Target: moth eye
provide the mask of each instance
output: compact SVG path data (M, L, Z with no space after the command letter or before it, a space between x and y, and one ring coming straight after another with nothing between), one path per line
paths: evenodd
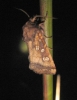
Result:
M41 52L44 52L44 49L41 49Z
M49 61L49 57L43 57L43 61Z
M36 50L39 50L39 46L36 46Z

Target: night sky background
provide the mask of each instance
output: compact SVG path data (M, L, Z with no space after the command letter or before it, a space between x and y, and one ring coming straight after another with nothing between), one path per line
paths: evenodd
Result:
M15 9L13 8L15 7L20 8L24 10L31 16L38 14L40 14L39 5L39 0L3 0L1 1L0 2L0 15L1 19L0 24L0 48L1 46L0 53L0 63L1 61L0 70L0 100L43 100L42 91L43 93L42 86L42 75L35 74L33 71L29 70L28 66L29 66L28 58L28 54L26 54L22 53L19 49L19 45L20 41L22 38L22 27L28 19L28 17L23 13L22 12ZM61 76L61 99L59 100L76 100L76 85L77 79L76 75L77 65L75 64L76 60L75 55L76 57L76 51L75 53L76 48L76 44L77 24L76 23L77 19L77 1L75 0L53 0L53 17L55 17L58 19L54 19L53 22L53 58L56 65L57 71L56 75L54 77L54 88L57 74L60 74Z

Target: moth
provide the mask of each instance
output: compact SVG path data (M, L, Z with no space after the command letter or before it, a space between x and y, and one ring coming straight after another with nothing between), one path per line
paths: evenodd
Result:
M29 54L28 58L30 63L29 65L29 69L33 70L35 73L42 74L55 74L56 72L56 68L54 62L50 53L49 49L46 44L45 39L44 23L47 15L43 17L44 16L37 15L32 18L30 18L30 16L25 12L28 17L29 17L29 22L28 20L22 28L23 30L23 39L27 45L28 46ZM43 20L40 20L41 17ZM24 12L24 11L20 9L20 10Z

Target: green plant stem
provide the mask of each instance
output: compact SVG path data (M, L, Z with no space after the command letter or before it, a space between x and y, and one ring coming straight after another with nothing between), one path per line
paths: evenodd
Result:
M48 11L48 17L51 17L51 18L47 18L45 22L45 32L46 36L52 36L52 5L52 0L40 0L40 9L41 15L45 16L46 15L46 11ZM43 100L53 100L53 76L51 75L43 75ZM52 38L46 40L47 45L51 48L53 48L53 42ZM52 56L53 52L51 49L51 54Z

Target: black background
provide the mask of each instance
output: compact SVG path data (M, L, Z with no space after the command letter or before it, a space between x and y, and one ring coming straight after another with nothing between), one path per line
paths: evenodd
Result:
M39 7L39 0L3 0L5 1L0 1L0 8L1 6L0 12L1 16L0 29L1 29L0 34L0 41L1 39L0 45L1 49L0 54L1 59L0 72L1 76L0 74L0 85L0 100L41 100L43 99L42 92L42 75L38 75L31 71L28 67L29 64L28 59L28 55L26 55L19 51L19 44L22 37L22 27L28 19L28 17L23 13L22 12L15 9L13 8L15 7L20 8L24 10L29 13L30 16L37 15L35 14L40 14ZM76 39L77 27L76 23L77 19L77 5L76 0L53 0L53 16L59 19L53 20L53 52L54 50L53 55L54 59L57 69L57 73L54 77L54 85L55 83L55 82L57 74L60 74L61 76L61 99L59 100L76 100L76 79L77 81L76 74L76 67L75 63L76 61L75 57L76 53L75 51L76 47Z

